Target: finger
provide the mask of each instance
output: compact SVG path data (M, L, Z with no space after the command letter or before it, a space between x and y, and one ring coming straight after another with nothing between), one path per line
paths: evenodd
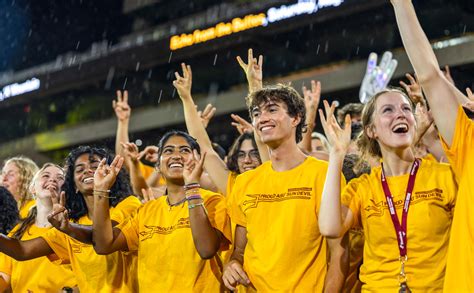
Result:
M209 105L208 103L202 112L203 115L205 116L211 111L212 107L212 106L209 102Z
M66 209L65 207L60 207L58 210L54 211L51 213L50 213L48 217L49 217L53 218L62 213L67 210Z
M349 136L350 138L351 132L351 118L350 114L346 114L344 124L344 129Z
M469 99L472 100L474 99L474 96L472 90L470 88L466 88L466 91Z
M175 82L179 81L181 78L181 77L178 72L175 72L175 78L176 78Z
M112 105L113 109L115 109L117 105L116 102L116 100L112 100Z
M263 66L263 55L259 55L258 64L261 69Z
M319 115L321 123L321 124L326 135L327 137L328 135L328 131L327 126L326 119L324 115L324 113L322 109L317 110L319 111Z
M404 81L400 81L399 83L409 94L410 90L409 87Z
M128 104L128 92L126 89L123 93L123 102Z
M119 90L116 91L117 102L122 102L122 92Z
M450 75L450 69L449 65L445 65L445 70L447 75Z
M410 74L408 73L405 75L412 85L415 84L417 84L417 82L413 76Z
M185 78L189 77L188 76L188 73L187 68L185 63L181 63L181 67L184 79Z
M116 173L119 173L122 167L124 162L124 158L120 156L119 155L119 159L116 165L115 170Z
M65 191L61 191L59 200L59 204L63 207L65 207L66 200L65 195Z
M249 284L250 282L250 281L247 275L244 270L243 270L241 266L237 266L233 268L235 268L235 272L238 274L240 278L239 282L242 284Z
M216 107L212 107L210 111L207 115L207 118L210 119L214 116L217 110Z
M58 197L57 193L54 189L50 189L51 193L51 200L53 204L58 204L60 200Z
M240 56L237 56L237 60L241 68L245 70L247 66L247 64L242 60Z
M147 203L149 200L149 198L147 190L144 188L141 189L141 190L143 198Z
M381 61L379 67L383 70L381 71L385 72L387 68L388 68L393 56L391 52L387 51L383 53Z
M104 167L106 163L106 158L102 158L104 159L101 159L97 168L97 170L99 170L103 168L104 168Z
M250 48L248 51L248 63L250 64L253 59L254 59L253 56L253 49Z
M236 283L234 279L233 281L233 277L230 281L229 279L233 276L229 276L229 274L224 274L222 278L225 286L229 289L233 291L237 290L236 289L235 287L230 284L234 284Z
M376 53L372 52L373 53L370 53L367 63L367 67L366 72L368 73L372 73L375 68L377 64L377 61L378 57Z

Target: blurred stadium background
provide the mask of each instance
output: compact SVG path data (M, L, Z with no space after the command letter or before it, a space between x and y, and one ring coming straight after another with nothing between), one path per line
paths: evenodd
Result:
M247 91L245 77L234 58L239 55L246 58L248 48L253 48L256 54L264 54L264 83L290 82L298 89L312 79L321 80L324 99L337 100L342 104L358 101L358 93L369 53L390 50L400 62L391 84L396 85L406 72L412 71L403 50L389 1L376 0L250 1L172 0L134 0L112 1L73 0L53 1L0 0L0 31L2 38L0 45L0 159L19 154L28 155L38 162L62 160L70 149L81 144L104 144L113 149L116 127L116 119L111 105L117 89L129 90L132 115L130 130L131 140L143 146L156 143L162 133L171 128L184 129L184 123L181 105L172 85L175 72L183 61L193 66L193 94L201 108L209 102L217 107L217 114L208 129L212 139L227 149L237 134L230 124L229 112L249 118L243 101ZM474 0L425 0L414 1L423 27L431 40L441 63L450 65L453 77L460 90L474 85ZM308 7L316 5L319 9L309 12Z

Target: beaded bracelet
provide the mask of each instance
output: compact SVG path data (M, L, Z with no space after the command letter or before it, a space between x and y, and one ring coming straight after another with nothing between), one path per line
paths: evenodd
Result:
M204 208L205 208L204 203L200 202L202 203L193 204L189 204L188 207L188 209L192 209L196 207L201 206Z
M193 189L200 188L200 184L198 183L192 183L184 185L184 189L185 191Z
M118 197L115 196L111 196L105 195L103 194L109 194L110 192L110 190L95 190L94 189L93 194L96 195L100 198L114 199Z
M186 196L186 200L191 201L189 200L194 200L201 199L202 201L202 197L198 194L192 194L194 195Z
M110 190L95 190L94 188L93 192L105 193L109 193L112 191Z

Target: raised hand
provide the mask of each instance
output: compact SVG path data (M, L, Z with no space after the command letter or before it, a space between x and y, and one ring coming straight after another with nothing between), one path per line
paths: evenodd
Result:
M136 144L129 142L125 143L121 143L123 150L123 154L127 157L133 162L138 162L139 158L140 158L138 146L137 148Z
M259 54L258 61L253 56L253 50L249 48L248 53L248 61L249 62L245 63L240 56L237 56L237 60L239 64L245 73L249 86L249 91L251 92L256 91L262 88L263 84L263 56Z
M184 163L183 176L185 184L196 183L198 183L201 177L201 175L203 171L203 164L205 159L206 153L203 153L200 158L196 150L193 150L193 155L188 158Z
M216 112L216 108L211 104L207 104L203 111L198 111L198 115L201 117L201 121L205 129L208 125L210 121L213 117Z
M106 162L106 158L103 158L100 162L94 174L94 190L98 190L105 191L110 189L113 185L119 172L121 169L124 161L123 157L117 155L109 166Z
M231 114L231 118L235 121L230 124L235 127L239 133L239 134L243 134L245 132L252 133L254 130L252 124L247 121L238 115L234 114Z
M246 286L250 285L250 281L242 266L239 262L235 260L232 260L224 266L223 274L222 278L225 286L229 289L232 290L236 290L236 286L239 284Z
M422 89L416 78L416 76L414 77L408 73L404 76L409 80L410 84L407 84L403 81L399 81L400 85L404 88L407 93L412 101L416 104L420 103L425 104L423 96Z
M417 145L431 125L433 124L434 120L432 116L430 111L427 110L426 106L422 103L417 103L416 105L415 112L415 116L417 123L417 139L415 139L415 145Z
M54 188L50 188L51 195L51 199L53 204L52 211L47 217L50 224L57 229L67 234L67 232L69 229L69 223L68 212L65 206L65 193L63 190L58 196L58 192Z
M177 89L179 96L182 100L190 99L192 98L191 94L192 80L192 73L191 66L184 63L181 63L182 71L183 72L183 76L182 76L177 72L175 72L175 75L176 79L173 83L174 87Z
M153 163L157 163L158 161L158 147L153 145L152 145L145 147L145 149L139 153L138 158L140 159L145 158L145 160L146 160Z
M367 103L370 98L378 92L386 88L398 65L397 60L393 59L392 52L386 51L383 55L380 63L377 67L377 61L378 57L376 53L372 53L369 55L366 72L362 82L359 94L360 101L364 104Z
M341 129L334 115L335 107L335 102L330 107L328 102L325 100L323 102L325 110L325 115L321 109L319 110L320 118L325 134L331 146L331 153L335 152L336 154L341 155L345 155L349 147L351 140L351 119L350 115L345 115L345 122L344 129Z
M467 97L469 98L469 101L463 104L462 106L467 109L471 111L472 112L474 112L474 95L471 89L470 88L466 88Z
M318 80L317 82L313 80L311 82L311 90L307 89L304 85L302 89L305 102L305 106L307 115L307 122L305 123L310 123L314 125L318 106L320 101L321 91L321 84Z
M143 198L142 202L145 203L156 199L165 194L165 190L161 187L156 190L155 190L152 188L148 187L147 189L143 188L141 189L143 197ZM166 189L166 186L164 186L164 189Z
M122 96L122 93L119 89L116 93L117 99L112 101L112 105L116 115L117 119L120 121L128 120L130 117L131 113L131 109L128 103L128 91L125 90Z

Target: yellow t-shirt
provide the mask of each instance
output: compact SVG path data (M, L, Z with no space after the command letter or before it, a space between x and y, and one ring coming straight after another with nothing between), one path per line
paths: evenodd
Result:
M29 200L20 208L19 213L20 219L23 219L27 217L30 210L36 203L35 200L31 199L32 200Z
M58 292L64 287L68 287L72 288L76 286L77 282L69 265L60 265L52 263L47 257L41 257L26 261L18 261L4 254L0 254L0 272L10 276L10 284L13 292ZM42 228L33 224L25 232L21 239L22 241L33 239L45 234L50 228ZM18 224L9 234L10 238L19 227Z
M405 267L406 274L408 279L407 283L410 289L421 292L442 290L445 271L451 221L456 198L457 186L449 165L422 159L417 175L409 209L407 221L407 250L408 260ZM399 288L398 275L400 271L399 252L395 229L392 222L381 183L381 167L375 167L371 172L351 181L342 194L342 203L350 208L354 215L354 227L363 227L365 239L363 262L360 272L360 279L363 283L362 291L378 292L383 291L397 292ZM409 174L398 176L386 177L393 197L398 217L401 222L401 213L405 198Z
M186 202L181 205L170 207L166 200L166 195L148 202L125 222L117 226L126 238L129 251L138 251L138 283L140 292L218 292L222 288L220 262L217 256L208 260L201 259L194 245L189 218L189 210ZM200 189L200 192L207 210L209 220L212 226L222 232L226 238L230 240L230 228L223 195Z
M50 229L46 234L42 236L55 253L61 263L70 263L77 280L78 286L81 292L135 292L134 281L136 277L136 268L132 267L135 262L136 255L117 252L107 255L97 255L92 245L82 243L55 229ZM111 220L119 223L123 222L126 218L138 209L141 205L140 201L134 196L129 196L118 204L117 206L110 209L110 214ZM87 225L92 225L92 221L86 216L79 219L78 224Z
M442 140L444 149L457 180L459 188L449 244L448 257L444 288L445 292L474 292L474 194L473 190L474 184L474 122L470 120L464 112L463 108L459 106L456 123L455 131L451 147L448 147L446 143Z
M232 193L228 199L228 210L232 221L239 225L246 227L248 240L244 255L244 269L248 275L254 287L259 291L283 291L322 292L327 269L326 256L326 241L320 233L317 217L319 211L321 195L323 188L327 170L327 163L311 157L307 157L304 162L295 168L284 172L277 172L273 170L271 161L267 161L257 168L238 175Z
M150 166L146 165L139 161L139 169L142 174L143 178L146 180L155 172L155 168ZM159 181L159 185L161 186L166 185L166 183L165 179L161 176L160 175Z

